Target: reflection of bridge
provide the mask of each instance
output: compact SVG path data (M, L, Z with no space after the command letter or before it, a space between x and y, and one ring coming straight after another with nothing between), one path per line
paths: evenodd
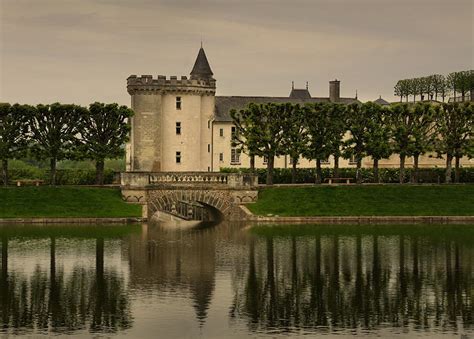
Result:
M125 201L144 205L143 216L150 219L159 212L164 212L188 220L214 220L220 217L228 219L241 219L241 211L238 205L256 201L257 197L257 176L249 174L225 173L197 172L161 172L157 173L143 172L126 172L121 175L122 196Z

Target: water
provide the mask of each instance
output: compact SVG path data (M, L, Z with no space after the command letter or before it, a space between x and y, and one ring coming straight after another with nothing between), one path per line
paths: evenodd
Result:
M0 277L0 308L1 334L15 334L28 337L51 336L158 338L221 338L297 336L313 337L317 335L336 336L363 335L389 337L458 337L474 335L472 310L473 292L474 227L470 226L379 226L375 227L337 226L250 227L242 224L224 223L216 226L176 231L158 225L118 226L12 226L0 228L2 244L2 269Z

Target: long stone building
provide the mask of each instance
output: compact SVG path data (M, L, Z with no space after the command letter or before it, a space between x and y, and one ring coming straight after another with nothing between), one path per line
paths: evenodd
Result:
M241 109L250 103L283 103L288 102L301 104L319 102L331 102L347 104L360 101L356 98L340 97L340 80L329 81L329 97L312 97L307 87L302 89L292 88L288 97L238 96L216 96L216 81L203 48L201 47L189 77L164 76L160 75L156 78L151 75L129 76L127 80L127 89L131 97L131 106L136 115L131 119L131 130L130 141L127 145L126 166L128 171L159 172L207 171L214 172L224 167L249 167L250 163L249 157L231 146L231 137L235 130L230 115L230 109ZM444 160L427 155L420 157L419 167L444 166ZM398 167L398 156L394 155L389 159L380 161L380 167ZM275 167L291 167L291 158L283 156L275 159ZM355 167L354 159L340 159L340 167ZM298 167L315 167L314 161L301 159ZM257 158L255 167L265 167L266 163L264 158ZM363 160L363 167L370 167L372 163L369 157ZM472 160L463 159L462 165L473 166ZM322 166L332 166L334 160L330 158ZM383 99L379 98L376 102L387 104ZM410 167L410 158L406 165Z

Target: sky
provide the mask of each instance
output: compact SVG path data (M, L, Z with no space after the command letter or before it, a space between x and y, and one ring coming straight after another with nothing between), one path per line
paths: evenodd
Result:
M393 87L399 79L473 69L474 57L474 0L203 0L0 0L0 102L36 104L58 102L86 105L95 101L131 104L126 89L126 79L130 74L173 75L189 75L202 41L217 83L217 95L288 96L293 80L296 88L303 88L308 80L311 96L328 96L328 81L335 79L341 80L341 96L354 97L357 89L361 101L375 100L380 96L390 101L394 101Z

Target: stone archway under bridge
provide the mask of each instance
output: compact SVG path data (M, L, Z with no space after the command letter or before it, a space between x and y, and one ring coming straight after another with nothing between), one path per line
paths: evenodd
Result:
M184 219L199 220L211 220L217 218L216 214L227 220L242 220L242 211L238 205L254 202L257 200L258 193L257 188L257 177L249 174L197 172L173 172L152 173L136 172L124 172L122 176L122 196L125 201L144 205L144 216L150 220L159 212L164 212ZM205 219L210 215L211 219Z

